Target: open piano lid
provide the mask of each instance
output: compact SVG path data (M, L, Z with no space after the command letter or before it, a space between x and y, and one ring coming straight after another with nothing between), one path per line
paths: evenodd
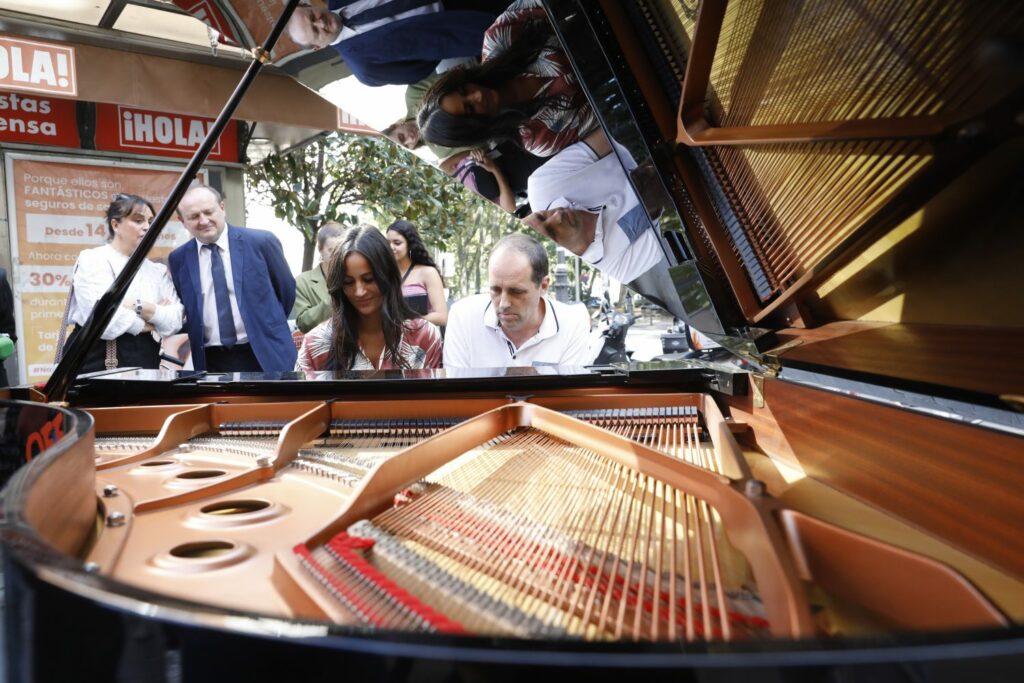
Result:
M625 166L636 165L629 178L656 229L665 258L630 284L730 350L774 368L798 366L1006 407L1023 383L1024 351L1017 332L1024 325L1023 272L1014 266L1024 252L1024 233L1017 198L1021 189L1024 7L1012 0L984 3L926 0L870 6L831 3L708 2L545 0L544 7L590 101ZM175 1L231 39L251 47L268 33L270 21L248 3ZM303 52L284 36L273 54L278 64L304 79Z
M668 269L689 322L736 352L757 358L772 370L798 368L1002 407L1020 405L1024 346L1019 341L1024 314L1019 295L1024 279L1016 264L1024 253L1024 222L1019 204L1024 156L1020 135L1024 122L1024 7L1014 1L985 3L920 1L869 5L841 3L693 2L549 0L548 7L577 65L609 64L616 86L583 76L607 107L603 118L614 138L640 142L629 148L642 167L649 158L671 196L679 221L661 219L661 237L674 265Z

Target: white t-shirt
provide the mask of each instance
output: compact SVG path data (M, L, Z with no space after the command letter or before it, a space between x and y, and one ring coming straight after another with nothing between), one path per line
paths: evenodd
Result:
M600 159L586 142L580 141L564 149L535 171L528 180L528 201L534 211L567 207L599 214L594 241L581 256L583 260L594 265L607 275L623 283L631 282L661 261L663 256L656 232L652 228L616 154L609 153ZM613 143L630 170L637 166L628 151L617 143Z
M479 294L459 300L450 309L444 344L444 368L494 368L543 365L582 366L591 363L594 355L588 349L590 319L586 308L581 304L568 305L545 298L545 314L537 334L517 348L506 336L500 325L488 294Z

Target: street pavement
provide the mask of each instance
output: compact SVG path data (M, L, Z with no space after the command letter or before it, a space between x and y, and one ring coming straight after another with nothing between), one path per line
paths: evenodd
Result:
M661 335L666 333L671 324L671 319L665 320L655 317L653 322L644 314L628 331L626 337L626 349L633 352L632 360L639 361L648 361L663 353L661 342Z

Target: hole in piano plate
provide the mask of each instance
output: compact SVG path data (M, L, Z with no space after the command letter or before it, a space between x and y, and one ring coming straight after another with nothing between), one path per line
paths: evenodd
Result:
M228 516L248 514L264 510L271 506L270 501L256 500L227 500L210 504L201 508L201 512L208 515Z
M225 541L205 541L199 542L186 543L176 546L170 550L170 555L177 558L186 559L203 559L221 556L231 551L235 548L235 544Z
M161 467L176 464L174 461L166 460L156 460L142 463L138 466L148 468Z
M192 480L207 479L217 477L227 473L223 470L217 470L209 469L207 470L195 470L181 473L177 475L177 479Z
M188 526L195 528L218 529L233 528L256 524L264 524L288 513L291 509L281 503L258 499L226 499L213 502L207 502L189 513Z
M186 574L194 574L220 570L236 566L245 562L256 554L254 548L246 543L213 538L213 539L181 543L150 559L148 564L154 568Z

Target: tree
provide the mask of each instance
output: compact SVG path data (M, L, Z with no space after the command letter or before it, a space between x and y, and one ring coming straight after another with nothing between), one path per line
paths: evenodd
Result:
M429 247L455 254L455 273L446 284L455 296L480 290L481 276L491 244L503 235L524 228L518 221L495 205L468 190L439 170L384 138L333 134L315 140L301 148L282 155L272 155L248 170L250 190L270 202L277 216L295 226L304 236L303 271L312 267L317 232L324 223L334 221L345 224L355 224L370 217L382 227L399 218L415 222Z

